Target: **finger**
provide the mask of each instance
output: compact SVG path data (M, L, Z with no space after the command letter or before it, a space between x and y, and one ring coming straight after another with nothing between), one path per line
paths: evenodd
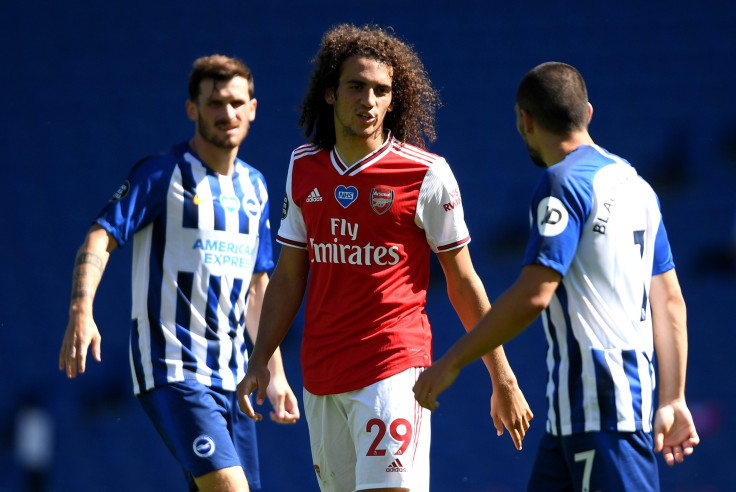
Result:
M73 346L67 350L65 361L67 376L69 378L75 378L78 372L77 369L77 358L76 351Z
M687 442L684 444L683 445L683 452L684 456L689 456L694 452L694 448Z
M255 411L251 403L250 399L248 395L244 395L244 396L240 401L241 412L242 411L250 418L256 422L262 420L262 415Z
M272 411L270 415L272 421L279 424L291 424L295 423L298 419L298 415L295 415L285 411L277 414L276 412Z
M59 353L58 364L58 366L60 371L64 371L65 369L65 347L63 343Z
M430 392L428 392L424 398L425 404L423 404L423 406L431 411L434 411L439 405L440 404L436 401L436 397Z
M101 362L101 339L102 338L98 337L94 339L92 343L91 350L93 356L96 361Z
M682 447L678 445L673 447L673 452L674 458L676 463L681 463L684 461L684 457Z
M672 466L675 464L675 461L672 448L663 448L663 456L667 465Z
M509 432L511 436L515 446L517 450L521 450L522 448L522 444L523 438L519 432L518 430L509 430Z
M265 387L261 388L259 384L258 390L256 394L256 404L261 406L264 402L266 397L266 390L267 384Z
M416 397L419 404L423 407L431 411L433 411L440 405L429 395L425 397L419 397L421 396Z
M300 413L298 403L294 395L290 393L287 399L287 405L285 405L285 409L288 413L290 415L294 418L294 422L300 418Z
M79 374L83 374L86 370L86 359L88 346L84 345L78 348L76 352L77 352L76 360L77 370Z
M518 433L520 438L520 444L524 440L526 433L527 428L528 430L528 422L527 424L525 420L522 420L517 430Z
M663 450L664 444L664 434L661 432L659 432L655 434L655 439L654 454L658 453Z
M275 400L277 401L272 401L273 410L269 414L272 421L279 423L288 423L289 416L285 410L285 398L282 394Z
M698 435L687 440L683 444L683 450L686 456L687 455L691 455L694 451L694 446L698 444L699 440Z
M238 403L241 411L247 415L252 418L254 413L252 405L249 396L252 392L254 388L253 383L245 379L237 385Z
M502 436L504 431L504 426L502 420L498 417L494 416L492 412L491 414L494 426L497 432L497 436Z

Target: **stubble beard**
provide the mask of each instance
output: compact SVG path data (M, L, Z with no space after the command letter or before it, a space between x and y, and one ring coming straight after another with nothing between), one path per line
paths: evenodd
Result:
M539 152L533 149L527 144L525 139L524 142L528 151L531 160L535 166L542 168L547 168L547 165L542 158Z
M208 125L200 116L198 122L199 134L205 141L216 147L227 150L231 150L238 147L242 142L247 134L247 130L241 139L237 142L233 142L228 135L222 136L217 134L216 126L221 122L215 122L214 127Z

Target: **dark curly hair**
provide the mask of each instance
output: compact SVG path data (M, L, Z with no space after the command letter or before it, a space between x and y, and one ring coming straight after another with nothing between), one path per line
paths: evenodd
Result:
M375 25L355 26L348 23L335 26L324 34L319 52L312 61L314 67L307 93L303 101L299 124L304 130L304 135L321 148L330 150L336 143L333 107L325 101L326 88L337 89L344 61L352 56L361 56L376 60L392 67L392 111L386 114L384 125L399 140L423 147L436 140L435 113L441 105L438 93L432 86L423 64L411 46L398 39L390 27L385 29Z

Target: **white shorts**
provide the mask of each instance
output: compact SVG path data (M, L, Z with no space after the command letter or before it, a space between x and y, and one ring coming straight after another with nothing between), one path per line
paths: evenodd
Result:
M399 487L407 488L414 492L427 492L429 488L429 454L431 434L430 423L431 413L416 402L412 389L423 368L412 368L359 390L338 394L321 396L315 395L304 389L304 406L309 429L312 457L321 492L350 492L363 489Z

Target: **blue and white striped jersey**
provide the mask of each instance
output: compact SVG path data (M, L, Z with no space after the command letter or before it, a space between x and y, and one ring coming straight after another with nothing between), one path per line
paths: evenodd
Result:
M548 344L547 361L548 375L547 392L548 406L547 432L558 435L604 430L617 431L652 430L654 380L653 335L648 297L651 277L675 268L656 194L627 161L594 145L580 147L559 163L547 169L538 183L532 198L531 216L532 226L524 264L538 263L558 271L563 277L549 306L542 315Z
M203 164L185 142L166 153L145 158L132 169L127 180L95 220L122 245L134 237L132 277L132 326L130 356L135 394L169 382L195 379L206 385L232 391L243 376L247 359L244 330L249 288L253 273L267 271L273 267L267 188L262 174L238 158L232 176L219 175Z

